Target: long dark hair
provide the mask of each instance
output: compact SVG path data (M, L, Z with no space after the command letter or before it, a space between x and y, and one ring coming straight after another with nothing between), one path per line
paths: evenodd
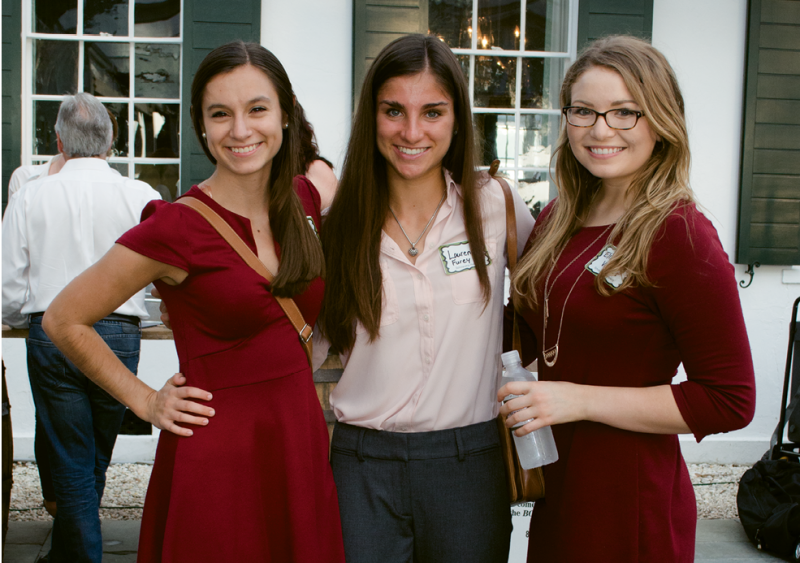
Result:
M436 37L416 34L402 37L387 45L377 56L366 76L355 116L338 192L330 210L322 233L328 273L324 303L319 325L334 349L341 351L351 350L355 342L355 323L360 320L372 341L378 337L381 316L382 276L379 264L379 252L382 227L389 210L389 196L386 161L376 147L376 101L379 89L392 78L430 72L454 101L456 133L442 163L462 189L467 236L473 256L484 256L485 248L479 194L475 141L467 82L452 51ZM484 260L475 260L476 269L483 292L484 302L488 304L491 294L491 285Z
M277 92L281 109L288 119L288 128L284 130L281 147L273 159L268 187L269 218L273 236L282 248L280 268L272 284L273 294L281 296L291 296L303 291L314 278L324 276L325 264L320 243L306 221L306 215L299 198L293 188L294 176L305 174L305 165L301 155L301 122L295 109L294 96L291 84L284 68L275 56L259 44L235 41L217 48L207 55L198 68L191 86L191 114L193 126L199 142L211 162L217 164L202 136L203 128L202 102L206 84L216 76L227 73L241 66L250 65L262 71L269 79Z

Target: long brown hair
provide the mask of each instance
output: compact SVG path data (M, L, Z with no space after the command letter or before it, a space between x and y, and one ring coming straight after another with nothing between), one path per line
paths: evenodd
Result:
M379 263L381 233L389 208L389 194L386 161L376 147L376 101L379 90L391 78L414 75L429 71L453 99L456 131L442 163L462 189L467 237L473 256L484 256L485 245L479 196L479 177L475 170L476 162L475 142L467 83L452 51L436 37L416 34L402 37L387 45L377 56L366 76L355 115L339 187L322 232L322 239L329 273L319 326L335 350L349 351L355 343L355 326L357 321L363 325L372 341L378 337L382 308L382 276ZM474 260L486 304L491 297L491 286L484 260Z
M301 201L294 190L293 182L294 176L305 174L305 165L300 148L302 123L295 109L293 90L285 69L274 55L259 44L236 41L219 47L208 54L198 67L191 88L191 114L193 126L199 142L208 158L216 165L216 161L202 136L203 130L202 102L206 86L214 77L230 72L241 66L250 65L262 71L271 82L277 92L281 109L288 119L288 127L284 130L281 147L273 159L267 192L269 207L269 219L273 237L281 245L281 264L272 285L273 294L281 296L291 296L303 291L314 278L324 276L325 264L320 243L313 231L309 228Z
M595 287L600 294L607 296L633 286L651 286L646 274L648 255L657 231L677 205L693 202L694 198L689 182L690 155L683 100L674 72L664 56L647 42L630 36L613 36L594 41L579 57L566 73L559 98L563 108L570 105L573 86L583 73L594 67L607 68L619 73L636 103L640 106L649 125L659 137L650 158L634 177L628 189L633 201L607 238L616 241L617 250L595 279ZM601 187L601 180L591 174L574 156L568 140L566 119L562 119L562 126L555 153L555 179L558 189L558 197L544 223L536 226L537 237L511 277L515 303L523 302L535 308L539 305L536 289L570 239L583 225L589 213L593 199ZM623 275L625 281L615 289L602 281L610 275Z

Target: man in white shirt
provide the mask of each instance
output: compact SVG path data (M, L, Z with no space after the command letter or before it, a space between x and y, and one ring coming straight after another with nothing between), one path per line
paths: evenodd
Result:
M112 140L112 126L104 106L91 95L82 93L64 98L55 127L59 150L66 162L58 174L34 179L10 200L3 223L2 292L2 322L18 328L29 326L28 351L28 372L37 413L47 436L58 509L53 527L50 563L71 562L101 563L102 553L99 512L107 467L126 408L85 377L55 347L41 328L42 315L55 296L73 279L101 258L113 245L119 236L138 223L143 207L160 196L146 183L122 177L104 161ZM139 319L147 317L143 290L94 327L131 371L137 372L140 343Z

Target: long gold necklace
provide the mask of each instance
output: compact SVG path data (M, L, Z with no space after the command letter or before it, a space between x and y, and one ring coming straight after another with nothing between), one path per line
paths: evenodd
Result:
M545 348L546 344L546 332L549 316L549 298L556 282L564 272L568 269L600 239L614 225L608 225L596 238L577 255L570 262L553 280L552 284L550 284L550 279L557 263L566 247L566 245L561 249L552 265L545 281L543 294L544 298L544 307L542 341L542 353L545 364L549 367L553 367L557 361L558 357L561 332L563 325L563 318L567 303L573 291L584 272L584 267L576 278L569 291L563 305L556 342L554 346L549 349Z

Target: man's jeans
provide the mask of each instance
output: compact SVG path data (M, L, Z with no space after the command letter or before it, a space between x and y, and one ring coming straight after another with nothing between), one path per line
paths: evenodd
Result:
M102 563L102 541L99 517L99 507L104 489L106 472L126 408L81 373L55 346L41 328L41 317L31 318L27 348L28 370L37 417L46 433L50 448L49 454L58 509L52 531L51 563ZM94 325L95 329L127 368L136 374L138 366L141 334L139 327L125 322L102 320Z

